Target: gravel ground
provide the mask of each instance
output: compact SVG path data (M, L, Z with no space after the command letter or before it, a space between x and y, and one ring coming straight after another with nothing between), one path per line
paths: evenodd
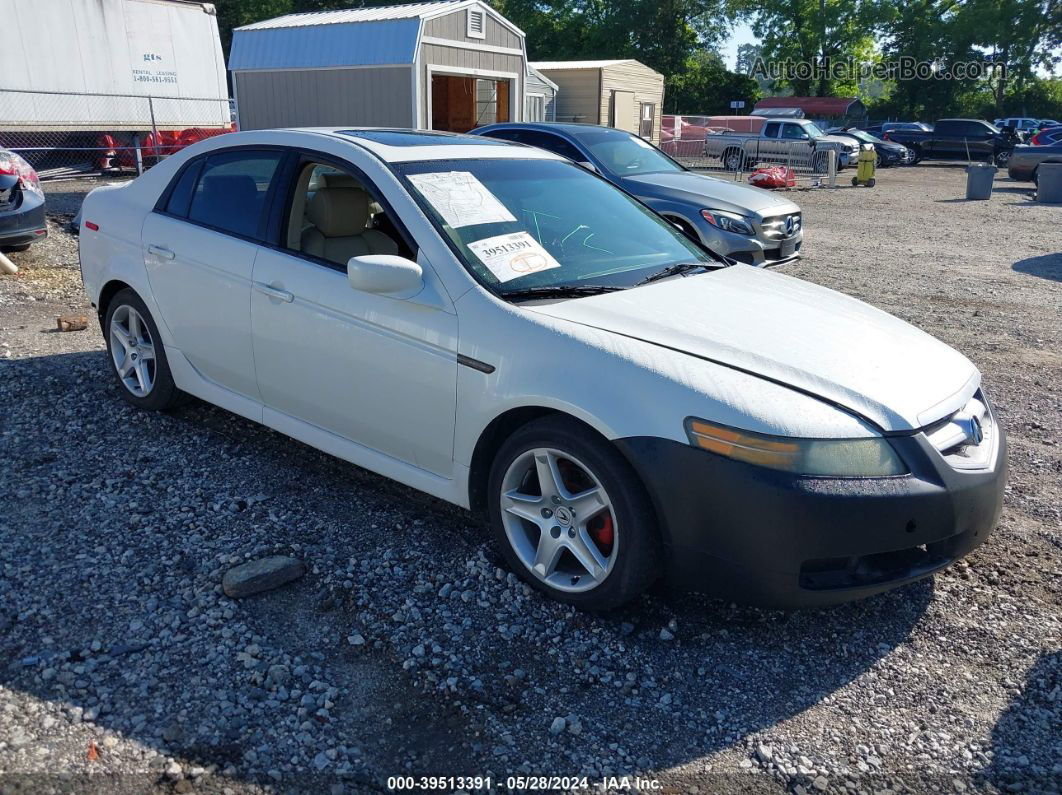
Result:
M0 462L0 791L383 791L393 775L513 775L607 776L641 774L671 792L1058 791L1062 777L1062 513L1062 210L1032 202L1028 187L1000 179L991 202L964 203L962 168L924 166L880 173L878 188L793 193L805 211L806 257L785 270L861 298L920 326L966 353L984 370L987 390L1010 433L1012 472L1000 528L970 559L922 583L851 606L787 614L656 592L618 613L594 617L545 601L500 566L479 519L198 401L170 415L139 413L120 400L106 366L99 329L59 334L54 316L88 309L80 292L75 239L61 228L89 183L49 185L52 235L29 252L13 255L21 274L0 279ZM236 601L221 593L221 575L235 564L272 553L305 560L308 574L280 590Z

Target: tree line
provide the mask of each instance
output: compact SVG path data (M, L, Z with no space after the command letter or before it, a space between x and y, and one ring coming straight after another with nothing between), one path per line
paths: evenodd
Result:
M748 108L763 95L859 96L873 118L933 119L947 115L980 117L1025 116L1062 118L1062 0L491 0L492 5L526 32L529 58L538 60L634 58L666 75L665 113L727 114L731 101L743 100ZM227 54L233 28L282 14L395 4L395 0L215 0L224 48ZM718 51L738 21L748 22L761 42L741 47L735 70L728 68ZM902 61L919 66L916 75L898 75L888 69ZM806 66L750 75L755 65ZM956 64L978 63L983 68L958 72Z

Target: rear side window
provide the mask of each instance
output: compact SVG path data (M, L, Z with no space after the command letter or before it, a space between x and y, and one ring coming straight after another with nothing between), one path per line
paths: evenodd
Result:
M277 172L282 153L273 151L238 150L218 153L210 156L203 165L192 197L188 213L188 220L223 231L247 237L256 237L266 206L266 196Z
M552 134L531 130L522 131L518 140L523 143L543 149L562 156L576 162L586 161L586 156L579 151L576 147L564 139Z
M940 121L936 126L935 131L938 135L945 136L956 136L964 134L963 126L961 122Z
M765 125L763 133L764 137L774 138L778 137L778 133L779 123L775 122L771 122Z
M169 214L185 218L203 163L201 159L190 164L182 173L171 192L164 211Z

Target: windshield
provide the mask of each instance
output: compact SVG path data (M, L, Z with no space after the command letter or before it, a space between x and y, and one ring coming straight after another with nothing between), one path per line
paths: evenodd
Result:
M811 138L817 138L825 135L821 128L817 126L814 122L805 122L803 126L805 130Z
M853 130L848 131L850 135L865 143L883 143L882 140L862 130Z
M683 263L718 263L665 221L626 194L572 163L548 160L459 160L404 163L395 166L418 202L475 278L501 295L541 287L629 287L664 268Z
M580 130L575 136L606 169L617 176L629 176L639 174L685 171L683 167L641 138L623 131L598 128L591 128L585 131Z

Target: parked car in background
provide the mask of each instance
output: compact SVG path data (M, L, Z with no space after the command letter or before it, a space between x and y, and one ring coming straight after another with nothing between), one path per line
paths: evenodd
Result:
M899 165L907 165L914 162L914 156L911 150L901 144L884 140L863 130L855 128L837 128L829 131L830 135L850 138L856 141L861 145L872 145L876 153L876 167L884 167Z
M626 193L556 154L487 138L405 130L314 129L233 133L189 146L129 183L85 198L79 245L86 294L100 316L114 388L135 408L162 411L189 393L399 482L485 515L500 552L517 575L552 598L602 610L632 600L656 579L744 601L790 607L822 605L869 596L928 576L983 544L999 519L1007 470L1005 435L986 398L978 368L956 350L885 312L806 281L745 265L727 266Z
M894 130L907 130L929 132L933 131L933 125L921 122L885 122L880 125L881 132L888 132Z
M799 206L786 198L761 189L694 173L637 136L625 131L592 125L548 123L505 123L478 128L473 134L539 147L591 168L606 179L639 199L682 229L687 234L715 252L751 265L773 265L798 257L802 243L802 216Z
M1002 128L1010 127L1022 133L1028 133L1037 129L1040 121L1039 119L1028 117L1007 117L1009 118L996 119L994 122L995 126Z
M815 172L826 173L829 150L837 152L839 169L855 164L861 147L850 139L826 135L814 122L804 119L773 119L765 116L758 132L737 132L706 135L703 155L721 160L726 171L747 170L762 162L784 163L795 155L805 159Z
M1046 129L1055 127L1062 126L1062 122L1056 120L1050 119L1042 119L1038 124L1036 129L1039 131Z
M914 153L915 163L925 159L939 160L988 161L1000 166L1005 166L1014 147L1019 141L1016 135L1000 129L984 120L970 119L943 119L936 122L932 132L896 129L887 131L883 134L886 140L905 145Z
M1038 167L1045 162L1062 162L1062 140L1049 144L1036 146L1026 145L1020 145L1015 148L1008 163L1008 175L1014 180L1038 182Z
M0 149L0 249L17 251L24 250L33 243L46 237L47 231L45 216L45 198L37 173L27 161L17 154L5 149Z
M1062 141L1062 125L1058 126L1043 128L1029 139L1028 144L1035 146L1041 146L1048 145Z

